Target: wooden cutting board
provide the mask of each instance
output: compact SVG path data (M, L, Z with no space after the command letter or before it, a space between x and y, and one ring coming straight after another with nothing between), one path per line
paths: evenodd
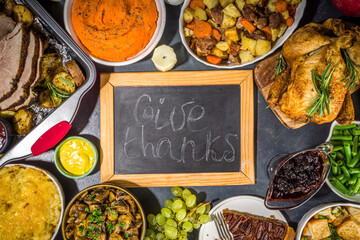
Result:
M271 87L275 80L275 69L274 69L278 62L277 59L280 55L281 49L257 64L254 69L254 80L265 100L267 101ZM286 127L292 129L296 129L301 127L307 124L308 122L304 123L300 123L291 119L284 114L280 109L281 108L277 107L271 108L274 113L281 123Z

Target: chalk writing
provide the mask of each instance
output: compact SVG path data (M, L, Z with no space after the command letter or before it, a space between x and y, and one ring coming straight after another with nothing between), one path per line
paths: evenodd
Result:
M239 137L237 133L225 133L222 135L215 134L208 126L208 121L212 121L207 115L205 107L197 102L193 99L182 104L177 103L169 107L166 97L154 101L150 94L143 94L136 100L133 112L133 119L126 128L124 139L123 148L126 158L131 159L143 158L170 159L180 163L185 163L188 161L194 161L198 162L203 161L207 162L211 161L218 162L233 162L236 158L236 149L234 146L239 143ZM162 136L157 140L148 136L155 131L162 132L165 131L172 136ZM222 146L220 150L215 146ZM193 136L196 135L196 140ZM167 106L162 108L165 104Z

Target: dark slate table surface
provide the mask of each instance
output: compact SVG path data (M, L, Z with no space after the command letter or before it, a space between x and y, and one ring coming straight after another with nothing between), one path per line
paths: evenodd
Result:
M225 199L233 196L246 194L264 197L269 180L266 174L266 166L268 161L272 156L282 153L289 153L299 150L313 147L325 141L329 132L330 124L319 125L311 124L296 130L287 129L280 123L271 110L266 108L267 104L259 91L255 91L257 102L255 106L255 118L256 124L255 132L256 162L256 184L248 186L191 187L198 193L201 200L209 200L216 204ZM98 77L96 84L85 96L81 104L80 109L67 136L78 135L86 137L100 147L100 134L99 81ZM159 44L167 44L174 48L178 58L178 62L173 71L196 70L215 70L198 62L188 54L181 42L178 27L178 21L181 7L167 5L167 21L164 34ZM91 175L78 180L72 180L65 177L58 172L53 162L54 154L53 149L41 155L22 162L41 167L49 171L57 177L62 185L66 196L66 204L70 201L74 195L84 188L100 183L100 168L99 164ZM347 18L335 9L330 0L308 0L305 12L299 26L302 26L312 21L317 23L322 22L329 18L341 18L354 23L360 24L360 18ZM170 188L136 188L130 189L141 202L147 214L158 212L165 200L172 197ZM296 229L297 223L307 211L318 205L331 202L345 201L335 195L325 184L322 189L309 201L297 209L284 211L290 225ZM98 73L107 72L157 71L149 57L132 65L124 67L109 67L96 65ZM58 3L47 0L38 0L61 26L64 26L63 19L63 12L64 0ZM359 119L360 93L354 93L353 97L357 119ZM191 239L198 239L197 233L193 233ZM61 230L56 239L62 239ZM255 65L250 65L244 69L252 69Z

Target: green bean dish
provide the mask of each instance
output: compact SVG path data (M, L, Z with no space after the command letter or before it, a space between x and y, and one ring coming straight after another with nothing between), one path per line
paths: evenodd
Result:
M359 145L360 129L360 125L354 124L350 124L348 125L339 125L335 126L330 140L334 147L330 155L331 162L332 164L331 171L329 175L329 180L332 185L339 191L345 195L352 197L356 194L360 194L360 149Z

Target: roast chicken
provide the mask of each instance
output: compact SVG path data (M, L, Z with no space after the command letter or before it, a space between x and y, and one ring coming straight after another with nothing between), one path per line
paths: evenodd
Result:
M351 60L355 70L360 76L360 32L360 26L348 25L338 19L329 19L322 24L310 23L299 29L288 38L283 47L282 53L286 63L286 68L281 73L277 75L275 81L271 87L267 101L272 108L276 107L289 118L298 123L304 123L313 122L319 124L331 122L335 119L341 124L346 124L351 123L354 119L354 110L351 97L351 93L357 89L360 84L357 76L356 81L356 85L350 88L349 77L349 70L346 64L349 60L346 61L345 53ZM321 114L318 109L314 114L310 115L308 110L316 103L316 99L319 95L315 87L319 88L320 83L312 79L312 70L317 76L321 77L327 68L333 69L329 86L328 85L329 101L329 108L324 110Z

